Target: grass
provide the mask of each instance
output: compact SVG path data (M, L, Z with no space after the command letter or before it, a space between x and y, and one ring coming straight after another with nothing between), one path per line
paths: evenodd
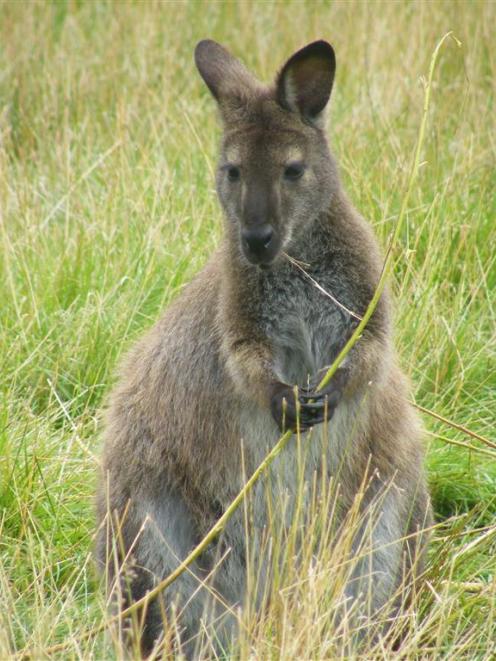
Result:
M207 259L222 230L213 184L218 132L214 106L191 62L195 42L206 35L225 43L266 81L295 48L314 38L327 37L336 47L338 70L329 122L330 136L349 195L386 246L400 210L422 111L423 84L435 44L450 29L461 42L445 44L436 73L422 166L395 258L392 282L396 297L397 343L404 368L411 375L416 403L488 439L494 438L495 408L496 270L495 59L492 47L496 8L491 2L285 3L199 3L1 2L0 7L0 326L0 658L46 657L50 647L64 641L61 658L101 658L116 655L111 641L103 636L86 639L83 634L104 619L104 601L90 561L94 532L92 503L99 446L99 410L120 354L147 328ZM429 581L404 652L410 658L492 658L496 637L496 449L426 414L429 480L439 527L430 548ZM322 581L280 592L282 599L261 625L251 624L240 649L243 657L323 658L335 655L322 617L329 605ZM384 659L388 652L375 649L373 655Z

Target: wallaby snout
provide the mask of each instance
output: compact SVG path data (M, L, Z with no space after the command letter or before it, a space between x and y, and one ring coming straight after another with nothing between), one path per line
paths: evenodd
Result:
M242 229L241 234L243 251L247 259L254 264L268 264L275 258L280 246L280 240L272 225L266 223L256 226Z
M254 167L245 174L245 181L241 183L244 190L241 194L241 211L239 219L241 247L244 255L249 262L256 265L268 265L275 260L280 250L283 239L282 229L279 217L278 196L273 184L260 178L260 174L265 172L267 165L259 162L260 173L256 173ZM266 175L264 179L270 179ZM231 195L235 192L231 190Z

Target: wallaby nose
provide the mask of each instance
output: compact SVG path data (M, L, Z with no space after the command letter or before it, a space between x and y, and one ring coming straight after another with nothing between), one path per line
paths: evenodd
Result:
M274 235L273 227L269 224L264 224L242 229L242 239L245 246L252 254L259 257L263 257L265 252L269 249L271 241Z

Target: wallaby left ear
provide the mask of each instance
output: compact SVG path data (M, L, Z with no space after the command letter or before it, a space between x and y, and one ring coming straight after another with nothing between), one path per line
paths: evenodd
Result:
M285 108L294 112L298 112L307 120L316 121L329 100L334 79L336 64L334 51L331 45L322 39L308 45L294 54L284 65L276 80L276 91L278 103Z

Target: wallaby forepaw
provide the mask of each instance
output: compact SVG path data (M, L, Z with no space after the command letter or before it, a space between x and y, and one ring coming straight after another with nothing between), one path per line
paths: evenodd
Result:
M347 378L347 370L338 370L327 386L317 392L318 381L307 388L300 388L277 382L271 385L271 393L270 406L272 415L282 432L287 430L304 432L314 426L332 418L334 412L342 397Z

